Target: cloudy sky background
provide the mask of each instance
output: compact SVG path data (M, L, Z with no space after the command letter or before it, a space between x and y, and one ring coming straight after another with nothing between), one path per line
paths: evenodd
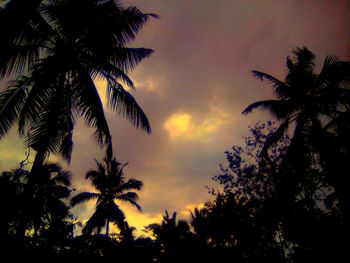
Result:
M346 0L340 1L325 0L291 1L270 0L258 1L209 0L124 0L124 6L135 5L145 12L160 14L161 20L153 19L145 26L132 46L153 48L155 52L150 58L141 63L131 75L138 88L133 94L149 117L152 125L152 135L148 135L132 126L128 121L108 110L106 114L110 124L116 156L122 162L130 162L125 169L126 177L142 180L145 185L140 194L143 213L139 213L132 207L124 206L129 223L141 230L144 225L160 220L164 210L177 211L180 218L188 218L188 211L210 199L205 186L213 185L211 177L219 172L219 163L225 163L224 152L234 144L242 144L242 138L248 131L247 127L259 119L268 119L267 115L256 112L248 116L241 116L242 110L252 102L272 97L271 88L253 77L250 70L261 70L283 79L285 71L285 60L294 47L306 46L317 55L316 64L321 65L326 55L333 54L343 59L350 57L350 2ZM71 164L68 168L73 174L73 184L77 191L93 190L84 177L87 170L96 167L93 159L102 160L104 154L91 137L92 131L79 123L74 134L75 147ZM25 158L25 150L14 129L0 144L0 171L18 167L19 161ZM85 220L92 214L94 202L74 208L80 219ZM97 80L100 93L104 97L105 82Z

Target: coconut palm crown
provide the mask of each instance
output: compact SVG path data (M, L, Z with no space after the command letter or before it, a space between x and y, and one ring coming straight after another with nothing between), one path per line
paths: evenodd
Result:
M99 144L106 147L107 155L112 158L112 144L110 131L105 115L102 102L94 81L97 77L107 82L107 103L109 107L128 119L136 126L150 133L151 128L146 115L126 87L132 90L136 87L127 74L140 62L151 55L153 50L145 48L130 48L126 46L134 40L141 27L152 17L158 17L153 14L145 14L135 7L123 8L118 1L110 0L43 0L31 5L30 14L16 28L11 34L3 34L2 46L7 47L0 50L0 78L12 79L5 90L0 93L0 140L17 122L19 134L26 137L26 144L37 151L32 171L40 167L49 153L57 154L69 162L73 147L73 131L77 117L82 117L87 125L95 129L95 136ZM0 13L0 21L13 16L5 15L18 10L25 1L11 0Z
M141 212L141 206L136 202L139 198L138 194L131 190L141 190L143 184L141 181L133 179L126 180L123 173L123 169L126 164L122 165L115 158L111 160L106 159L104 160L105 164L96 161L97 166L97 170L91 170L86 173L86 179L90 181L97 191L95 192L82 192L72 198L71 203L72 206L95 199L97 199L95 211L91 217L86 223L83 229L83 233L88 234L95 232L100 233L102 228L106 226L106 235L109 236L109 223L115 224L122 232L128 230L128 225L125 220L125 215L116 202L117 201L128 203L135 207Z
M251 104L242 112L246 115L256 109L268 110L281 124L267 141L263 150L263 157L268 158L267 151L273 143L275 143L284 136L292 125L294 125L294 129L291 143L290 152L296 149L300 150L305 141L307 134L314 135L328 124L332 120L349 108L350 102L350 84L348 80L349 65L339 60L334 56L327 56L320 73L316 75L314 61L315 55L305 47L294 49L292 55L288 57L286 62L288 71L284 81L278 79L266 73L258 71L253 71L254 76L270 82L273 86L276 99L258 101ZM309 136L312 144L316 142Z

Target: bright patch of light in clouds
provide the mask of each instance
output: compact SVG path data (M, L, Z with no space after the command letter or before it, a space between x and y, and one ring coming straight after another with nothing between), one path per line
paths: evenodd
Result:
M199 140L202 139L211 139L220 128L225 124L229 122L229 115L223 110L217 107L212 107L207 115L203 117L197 117L193 114L188 113L184 112L175 113L168 117L164 123L164 128L168 133L172 140L181 139Z
M164 127L167 131L169 134L171 138L175 139L179 137L189 137L192 135L193 131L193 126L192 115L191 115L187 113L173 113L165 122Z

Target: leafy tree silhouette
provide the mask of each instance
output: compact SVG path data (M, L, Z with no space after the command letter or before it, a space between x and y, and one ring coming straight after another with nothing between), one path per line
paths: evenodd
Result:
M70 194L70 173L64 170L57 164L45 164L42 168L42 174L40 183L33 185L31 180L29 180L29 172L24 170L19 169L8 172L3 172L0 177L0 185L1 189L7 189L6 192L0 191L13 201L8 206L4 207L4 211L6 224L1 224L4 233L9 239L14 241L11 246L10 251L18 249L21 254L26 250L30 250L41 247L44 243L49 253L54 253L54 245L59 246L63 245L63 241L67 239L68 227L66 220L70 215L68 207L64 201ZM7 251L5 252L11 254Z
M116 201L120 201L128 203L136 207L141 212L141 207L137 202L139 197L137 193L129 190L141 190L143 185L141 181L133 179L125 180L123 169L126 164L122 165L114 158L112 160L104 159L105 165L96 161L97 166L97 170L91 170L87 172L86 179L90 180L93 186L96 188L97 192L82 192L72 198L71 202L72 206L95 199L97 199L95 211L91 217L86 223L83 229L83 233L88 234L95 232L100 233L102 228L106 226L106 236L109 237L109 224L112 223L116 224L122 233L127 237L130 235L130 229L125 219L124 213L116 203Z
M320 162L308 159L307 167L299 181L296 194L289 192L286 183L286 168L284 159L287 157L290 140L286 135L276 143L272 145L267 153L271 162L261 162L261 153L264 149L265 143L276 130L270 122L266 124L257 123L251 130L252 135L245 138L246 147L233 146L231 151L226 152L227 166L221 165L220 173L212 178L223 186L221 191L213 189L210 192L216 195L216 200L208 204L203 212L205 224L201 224L205 230L205 240L212 246L223 247L229 243L232 249L225 249L232 252L237 251L231 257L243 262L259 262L267 259L273 262L303 262L307 260L316 260L321 261L334 259L346 251L341 237L347 236L339 208L328 200L334 198L334 190L325 179L325 171L322 167ZM288 202L282 197L289 196Z
M199 252L196 249L196 245L194 235L190 230L189 224L184 220L177 220L177 214L175 211L170 218L168 211L166 210L161 223L159 224L157 223L151 224L145 227L146 231L150 233L154 236L161 246L161 254L159 257L160 262L178 262L184 258L184 257L188 260L192 260L195 258L193 254ZM197 257L197 261L201 259Z

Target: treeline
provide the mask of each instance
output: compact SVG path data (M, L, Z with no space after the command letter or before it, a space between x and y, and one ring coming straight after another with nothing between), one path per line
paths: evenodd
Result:
M191 211L191 221L177 220L176 213L166 212L161 223L154 223L144 228L150 237L134 237L133 226L129 226L117 202L128 202L140 210L136 190L141 190L143 182L133 179L126 180L123 174L123 165L114 159L106 159L104 163L95 162L98 168L87 172L86 177L97 190L93 193L86 192L75 195L69 200L72 206L85 201L96 199L95 213L85 224L81 235L74 237L74 230L80 222L71 214L68 199L73 191L70 187L70 173L61 169L58 164L43 164L41 175L31 179L31 173L22 169L2 173L0 177L1 222L0 226L3 255L89 256L108 256L131 261L140 260L147 262L223 262L228 260L234 262L315 262L336 261L347 253L349 230L349 217L348 164L350 160L349 134L350 130L350 63L331 56L327 57L319 74L314 71L314 54L306 48L297 48L287 59L288 72L283 82L266 73L253 71L254 75L263 80L268 80L273 86L276 99L256 102L248 106L242 113L248 114L255 109L268 110L278 122L257 122L251 129L242 146L233 146L231 150L226 152L226 164L220 166L220 172L212 178L219 184L217 188L209 189L209 193L215 197L213 201L206 203L204 208ZM110 233L109 224L113 224L119 229L120 233Z

